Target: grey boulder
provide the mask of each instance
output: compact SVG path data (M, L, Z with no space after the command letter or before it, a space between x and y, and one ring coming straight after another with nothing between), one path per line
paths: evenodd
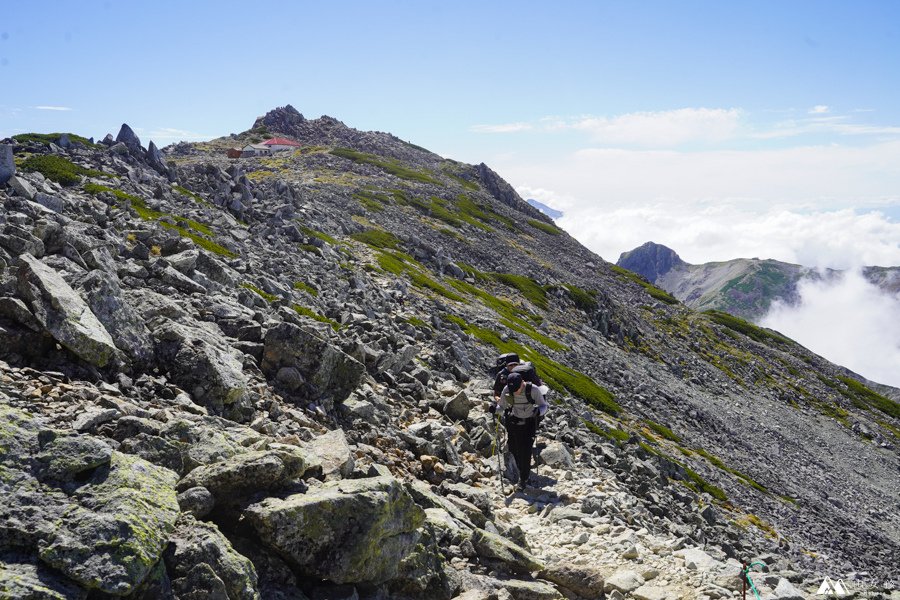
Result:
M20 267L18 273L18 288L21 296L29 303L33 313L42 326L61 344L85 361L103 368L118 354L115 344L109 333L82 299L56 271L27 253L20 257Z
M223 598L229 600L259 600L257 573L251 561L235 551L228 539L211 523L199 522L189 515L183 515L179 518L164 557L167 571L171 580L173 591L178 598Z
M355 465L353 454L342 429L336 429L318 436L306 445L307 450L316 456L321 464L323 476L327 479L349 477L353 470Z
M268 498L247 508L243 514L262 542L287 560L303 575L327 579L336 583L382 583L396 576L400 562L413 551L420 536L418 529L424 522L425 513L414 501L401 482L393 477L378 477L328 483L320 488L283 498Z
M261 490L271 489L303 475L308 463L305 452L295 446L272 444L270 449L246 452L222 461L198 467L186 475L178 484L178 490L183 491L196 487L206 488L213 496L217 504Z
M80 283L92 312L104 326L114 341L116 346L126 354L136 365L149 366L153 357L153 343L150 332L137 312L125 297L116 277L102 270L93 270Z
M16 172L16 167L13 154L13 146L10 144L0 144L0 184L5 184Z
M202 323L192 326L165 320L160 324L154 324L151 329L156 342L157 359L162 363L170 365L170 372L175 382L191 394L193 400L219 415L229 415L237 420L245 421L251 408L247 395L247 377L244 373L240 353L229 346L222 338L217 327L211 324Z
M317 335L291 323L283 322L268 331L265 336L263 357L261 369L270 379L274 379L282 368L295 368L305 379L298 390L290 390L302 399L308 400L342 402L357 387L365 371L364 365Z

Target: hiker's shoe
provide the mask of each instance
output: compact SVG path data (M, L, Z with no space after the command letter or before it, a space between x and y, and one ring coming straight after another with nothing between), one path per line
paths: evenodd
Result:
M527 488L527 482L522 482L517 485L517 491L522 492L524 492Z

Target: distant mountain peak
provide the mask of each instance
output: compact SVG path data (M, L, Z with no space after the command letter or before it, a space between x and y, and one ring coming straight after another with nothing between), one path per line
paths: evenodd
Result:
M653 282L674 268L687 265L675 251L663 245L650 241L630 251L622 253L617 261L617 265L632 271L641 275L649 281Z
M536 208L548 216L553 219L557 219L563 216L563 212L552 208L541 202L537 200L533 199L527 199L526 201L532 206Z

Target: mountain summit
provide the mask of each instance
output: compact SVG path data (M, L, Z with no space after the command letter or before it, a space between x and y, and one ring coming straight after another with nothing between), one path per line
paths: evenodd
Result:
M641 276L601 260L528 203L491 167L454 162L387 133L359 131L329 117L309 120L289 106L269 112L242 133L157 149L125 134L96 143L75 134L22 134L0 145L0 596L79 598L528 598L719 598L738 595L742 562L760 559L769 573L753 576L763 593L789 598L815 592L824 577L858 573L872 589L888 590L900 550L898 489L900 406L853 375L779 334L721 311L697 312ZM509 493L519 477L505 452L504 430L488 411L496 356L513 351L532 363L551 390L551 407L537 434L537 465L523 492ZM668 275L683 267L674 253L650 248L645 263Z
M687 265L676 252L665 246L651 242L647 242L641 246L621 254L616 264L622 267L640 274L651 282L655 282L675 268L681 268Z

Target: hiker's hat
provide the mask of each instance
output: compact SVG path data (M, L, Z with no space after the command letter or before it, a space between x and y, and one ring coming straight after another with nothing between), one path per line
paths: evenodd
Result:
M520 362L518 354L514 353L505 353L497 358L496 363L496 367L503 367L512 362L516 363Z
M521 386L523 379L521 374L517 373L511 373L507 379L507 383L508 389L512 392L516 390Z

